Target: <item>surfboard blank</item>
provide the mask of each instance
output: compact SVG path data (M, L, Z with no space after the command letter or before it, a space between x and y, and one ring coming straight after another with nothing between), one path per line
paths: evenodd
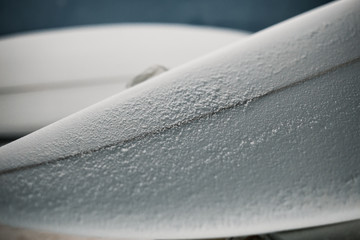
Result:
M343 1L334 3L300 16L258 33L241 42L158 76L1 148L0 179L1 210L0 221L12 225L81 235L165 238L200 238L234 236L287 230L360 219L360 177L359 158L360 154L359 93L360 50L358 44L360 37L359 15L360 5L359 1Z

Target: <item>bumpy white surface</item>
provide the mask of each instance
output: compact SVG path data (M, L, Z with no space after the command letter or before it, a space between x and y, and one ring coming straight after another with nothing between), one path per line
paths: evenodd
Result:
M360 86L359 82L360 68L360 28L360 1L341 1L311 12L258 33L239 43L156 77L1 148L0 221L11 225L77 234L108 236L169 238L233 236L276 231L320 225L360 218ZM32 166L15 171L10 169Z
M155 64L162 64L168 68L173 68L231 43L238 41L248 35L244 32L205 27L199 27L180 25L138 24L108 25L93 27L83 27L52 31L47 31L21 35L0 39L0 111L2 115L0 119L0 135L25 134L36 130L126 89L126 85L137 75Z

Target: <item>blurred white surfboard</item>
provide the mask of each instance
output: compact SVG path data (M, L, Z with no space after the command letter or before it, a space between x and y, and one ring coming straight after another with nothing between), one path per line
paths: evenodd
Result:
M138 24L122 24L91 27L83 27L26 34L0 39L0 110L1 114L0 123L0 136L21 136L36 130L108 97L122 91L137 74L154 65L163 65L167 68L173 68L217 49L246 37L249 33L238 31L204 27L198 27L182 25Z
M0 148L0 222L13 226L72 234L111 237L148 238L211 238L266 233L311 227L360 219L360 96L360 47L360 1L351 0L336 2L291 19L253 35L239 42L157 76Z

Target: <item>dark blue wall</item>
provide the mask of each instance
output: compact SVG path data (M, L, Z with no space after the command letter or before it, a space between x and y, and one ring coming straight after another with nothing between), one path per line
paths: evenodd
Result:
M61 27L107 23L149 22L172 23L182 23L200 25L206 25L248 30L249 31L257 31L296 15L329 2L329 0L303 0L299 1L291 0L0 0L0 35L4 35L34 30L48 29Z

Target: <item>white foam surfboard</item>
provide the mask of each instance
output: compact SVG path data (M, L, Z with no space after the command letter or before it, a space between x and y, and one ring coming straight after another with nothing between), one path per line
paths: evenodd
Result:
M173 68L245 37L249 33L206 27L196 27L183 25L137 24L120 24L91 27L82 27L53 31L46 31L9 37L0 40L0 136L21 136L47 125L121 91L125 89L134 77L146 69L157 64L163 65L168 68Z
M257 33L238 43L162 74L7 145L0 148L0 222L14 226L73 234L112 237L153 238L206 238L248 235L310 227L360 219L360 134L359 93L360 49L358 45L360 37L360 1L340 1L309 12Z

